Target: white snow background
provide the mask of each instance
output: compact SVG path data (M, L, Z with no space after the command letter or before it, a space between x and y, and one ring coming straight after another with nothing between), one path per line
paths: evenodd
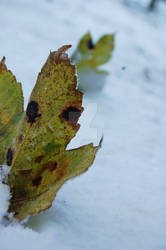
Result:
M112 60L105 66L110 73L104 91L93 96L85 95L84 102L85 110L81 123L87 124L87 128L83 127L81 131L71 145L78 146L93 140L96 144L103 132L104 136L103 146L98 154L92 167L83 175L67 182L58 193L51 209L30 218L28 222L21 225L17 223L6 226L0 223L0 250L124 250L166 250L166 95L166 6L161 2L157 11L150 14L144 8L148 1L143 1L138 4L137 8L124 6L120 0L51 0L0 0L0 57L5 55L8 68L12 70L18 81L22 82L25 99L25 107L38 74L48 55L50 50L55 50L65 44L72 44L74 49L82 34L90 30L95 40L105 33L116 33L115 49ZM7 188L0 185L0 213L1 219L7 205Z

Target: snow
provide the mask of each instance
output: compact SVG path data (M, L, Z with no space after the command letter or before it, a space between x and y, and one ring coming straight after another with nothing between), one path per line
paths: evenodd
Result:
M5 180L6 175L7 177L8 171L8 167L6 166L1 166L0 169L0 195L1 199L0 208L0 231L4 220L5 219L3 219L6 214L7 209L9 204L10 194L8 185L4 184Z
M72 142L68 147L75 147L93 140L96 143L104 133L103 146L97 156L93 166L83 175L70 181L62 187L50 209L30 218L28 222L21 225L15 222L8 226L0 225L0 249L7 250L37 249L60 250L148 250L166 250L165 236L166 226L166 151L166 116L166 93L165 89L166 69L165 53L166 49L166 6L161 2L157 11L150 14L143 8L145 1L140 1L135 10L133 6L123 6L122 1L106 0L100 1L74 0L70 1L64 0L28 0L1 0L0 5L0 20L1 30L0 37L1 45L0 56L5 55L8 67L14 72L18 81L22 81L26 104L38 73L46 59L50 50L55 50L63 44L72 44L74 49L80 37L88 30L92 32L95 40L105 33L116 33L116 43L114 55L110 63L104 68L110 72L103 92L93 95L86 94L84 100L85 112L81 121L83 125L76 138ZM8 194L7 186L0 184L0 194L1 200L0 219L5 212L7 206Z

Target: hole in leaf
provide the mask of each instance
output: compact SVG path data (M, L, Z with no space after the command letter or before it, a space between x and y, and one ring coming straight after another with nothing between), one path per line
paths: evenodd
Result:
M78 120L81 114L81 112L77 107L71 106L69 107L63 111L61 116L63 116L61 117L70 123L77 123Z

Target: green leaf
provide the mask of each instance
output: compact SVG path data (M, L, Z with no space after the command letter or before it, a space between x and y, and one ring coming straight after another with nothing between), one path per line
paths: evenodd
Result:
M93 43L92 38L90 32L89 32L85 34L81 39L78 45L78 51L84 55L84 56L88 53L89 53L91 48L92 50L94 46Z
M12 197L10 203L9 212L14 212L14 216L20 221L32 214L37 213L50 207L55 196L61 185L69 179L81 174L86 171L93 162L95 155L101 144L95 147L91 144L72 150L66 150L67 145L76 134L79 128L78 120L83 110L82 103L82 93L76 89L77 81L75 73L75 66L71 64L65 51L72 46L64 46L55 52L51 52L39 75L35 86L33 90L25 113L22 119L20 127L16 137L15 143L12 145L13 149L13 159L8 181L10 188ZM22 140L17 139L22 138Z
M97 67L104 64L108 62L112 55L112 52L114 48L114 35L105 35L101 37L96 44L95 47L94 53L92 59L92 67Z
M98 40L96 44L93 41L90 33L88 31L82 38L79 43L77 48L73 54L72 57L72 61L77 64L78 71L83 68L87 68L88 67L94 69L100 73L98 69L98 67L108 62L111 57L112 57L112 53L114 49L114 41L115 37L114 34L107 34L103 36Z
M18 124L22 116L23 112L23 99L21 83L18 83L12 73L7 68L5 64L5 57L1 60L0 65L0 163L1 165L7 163L7 165L10 165L11 161L12 153L13 150L11 146L13 138L15 137L16 132Z

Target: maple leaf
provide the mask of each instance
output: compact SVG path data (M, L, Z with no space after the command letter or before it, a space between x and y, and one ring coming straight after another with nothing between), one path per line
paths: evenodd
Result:
M11 145L12 141L15 136L18 125L23 113L23 97L21 84L17 82L11 71L8 70L5 64L5 58L4 56L0 63L0 165L6 163L7 165L11 165L12 157L12 153L13 149L9 147Z
M9 211L14 213L14 217L21 221L29 215L37 213L50 207L55 196L60 187L69 179L81 174L86 171L93 162L97 151L101 145L101 141L98 146L94 147L92 143L73 150L66 150L67 145L76 134L79 128L78 119L83 111L82 102L82 93L76 89L77 83L75 72L75 66L71 64L65 51L72 46L67 45L62 47L57 52L51 52L46 62L38 76L36 84L33 90L26 110L20 122L16 137L12 144L11 168L8 178L8 185L10 186L11 196Z

